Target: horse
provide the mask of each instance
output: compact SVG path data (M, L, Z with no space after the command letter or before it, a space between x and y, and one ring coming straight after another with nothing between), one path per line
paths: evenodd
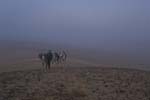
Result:
M45 60L44 53L40 53L38 56L38 57L42 62L43 67L44 66Z
M67 53L64 51L63 51L59 53L60 57L60 62L65 61L66 61L67 57Z
M46 70L48 70L46 69L50 70L51 64L53 57L52 53L53 52L49 51L46 53L41 53L37 56L41 59L43 67L45 64Z
M67 54L64 50L63 53L64 57L63 55L63 61L66 61L67 57Z
M60 55L56 52L54 52L55 60L56 63L59 63Z

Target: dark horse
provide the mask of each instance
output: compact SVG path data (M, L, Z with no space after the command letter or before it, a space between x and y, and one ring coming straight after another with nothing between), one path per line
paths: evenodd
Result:
M39 56L40 60L41 59L43 67L45 63L46 69L47 71L47 69L50 70L51 64L53 57L51 50L50 50L46 53L40 53Z

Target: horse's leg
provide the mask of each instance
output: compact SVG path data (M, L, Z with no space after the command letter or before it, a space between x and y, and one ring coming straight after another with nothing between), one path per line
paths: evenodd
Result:
M49 70L50 70L51 64L50 62L49 66Z
M46 66L45 71L48 71L48 64L46 62Z
M47 66L46 62L45 64L44 68L44 72L46 72Z
M42 60L42 66L44 66L44 62Z
M44 63L41 59L41 66L42 66L41 70L45 69L44 68Z
M61 58L60 56L57 60L58 64L61 63Z
M50 70L51 62L49 61L47 65L48 68L46 69Z
M44 72L45 66L43 60L42 63L42 69Z

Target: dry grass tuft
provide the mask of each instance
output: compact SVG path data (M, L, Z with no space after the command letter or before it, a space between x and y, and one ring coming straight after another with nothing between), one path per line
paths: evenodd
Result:
M69 86L65 89L67 89L67 92L68 96L75 97L84 97L88 96L89 92L89 91L83 83L75 83L71 86Z

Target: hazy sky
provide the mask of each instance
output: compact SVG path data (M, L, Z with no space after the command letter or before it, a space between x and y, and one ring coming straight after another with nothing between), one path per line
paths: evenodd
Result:
M127 50L139 50L146 51L150 50L150 4L150 0L0 0L0 39L18 39L31 40L52 41L58 43L64 43L77 46L94 47L92 48L99 47L106 48L114 50L118 50L121 48Z

